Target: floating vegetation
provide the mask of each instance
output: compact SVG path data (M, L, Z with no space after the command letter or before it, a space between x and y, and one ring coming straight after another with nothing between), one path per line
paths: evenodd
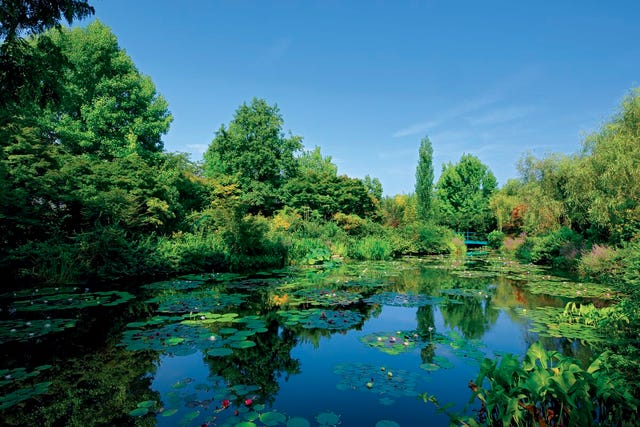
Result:
M372 392L378 395L396 397L409 396L413 397L418 395L416 388L419 377L418 374L409 371L389 369L362 363L346 363L334 366L334 373L340 376L342 380L335 386L340 390L355 390Z
M199 280L187 279L183 278L183 279L165 281L161 281L143 285L141 287L145 289L159 291L168 291L172 290L179 291L190 290L200 288L206 282L203 280Z
M427 341L415 330L411 330L409 331L383 332L377 332L360 337L360 341L370 347L391 355L396 355L406 352Z
M22 384L29 379L38 376L44 371L50 369L52 365L40 365L32 371L28 371L24 368L6 369L0 369L0 410L4 410L35 396L47 393L51 382L41 382L33 384ZM12 391L7 391L13 389Z
M577 322L566 314L566 309L554 307L540 307L521 313L531 320L530 332L536 333L541 337L566 338L572 340L579 340L585 342L597 342L611 339L602 328L598 328L596 324Z
M48 334L62 331L76 326L76 319L54 319L20 320L6 320L0 321L0 344L11 342L23 342L39 338Z
M241 294L223 294L210 290L204 290L195 292L186 293L166 294L147 300L147 302L159 304L157 311L161 313L184 313L221 311L228 308L240 306L245 301L245 296Z
M443 356L434 356L432 362L427 362L420 365L419 367L424 370L428 372L433 372L437 371L441 369L450 369L456 366L447 358Z
M348 306L359 302L362 298L361 294L344 291L328 289L329 288L321 288L319 289L301 289L293 293L293 295L299 303L320 306ZM292 300L288 304L294 304Z
M560 297L571 298L582 298L605 299L610 299L616 295L614 291L609 287L600 284L590 283L580 283L570 282L560 278L554 280L536 280L527 282L525 286L528 291L534 294L542 294Z
M383 305L401 307L416 307L440 304L446 300L444 298L422 294L410 294L391 292L382 292L366 299L365 302Z
M450 289L441 289L439 294L451 297L476 298L482 299L487 298L491 296L491 290L489 289L480 290L476 289L460 288L452 288ZM456 300L449 299L448 303Z
M345 330L349 329L359 324L364 320L361 314L348 310L340 310L336 311L332 310L312 309L307 310L300 310L278 311L278 314L282 319L285 326L292 327L300 326L306 329Z
M484 345L482 341L478 339L467 339L455 330L449 330L444 334L434 334L434 341L445 346L438 347L441 349L446 349L458 357L466 360L473 361L480 363L486 355L481 349ZM445 358L437 359L437 355L434 362L443 368L451 368L453 366L449 360Z
M340 423L340 419L339 415L338 415L333 412L325 412L318 414L315 418L319 425L324 426L336 426Z
M124 332L119 345L131 351L156 351L174 355L188 355L200 350L211 357L224 357L233 354L231 348L240 349L253 347L257 344L249 338L258 333L267 332L265 321L256 316L238 317L238 313L228 313L224 314L205 312L180 316L156 316L145 322L133 322L127 325L129 329ZM228 326L232 324L246 328L241 330Z
M115 306L128 301L134 298L132 294L123 291L73 292L51 292L50 289L46 291L37 292L37 295L31 295L27 297L13 301L13 306L17 312L26 312L41 311L81 309L96 306Z

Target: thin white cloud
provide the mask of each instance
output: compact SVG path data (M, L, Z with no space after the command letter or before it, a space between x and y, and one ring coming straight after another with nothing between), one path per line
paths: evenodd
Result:
M487 97L474 99L455 106L441 113L436 115L433 119L417 123L396 131L392 136L395 138L409 136L432 131L445 123L469 113L471 113L489 105L493 104L498 101L498 98L494 96L489 96Z
M529 115L534 109L531 107L509 107L505 108L502 108L491 110L475 116L470 117L467 119L470 124L474 126L491 125L502 124L523 118Z

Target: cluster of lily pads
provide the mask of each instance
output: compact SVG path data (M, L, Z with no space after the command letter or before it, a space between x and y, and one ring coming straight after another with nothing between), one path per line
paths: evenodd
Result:
M291 328L297 327L301 327L305 329L346 330L350 329L355 326L362 323L364 316L351 310L325 310L314 308L316 309L277 311L284 325Z
M172 385L171 390L162 397L166 407L154 400L141 401L128 414L134 417L141 417L150 414L161 417L182 416L177 425L187 425L197 420L197 424L214 425L225 427L256 427L261 426L310 427L311 423L307 418L296 416L290 416L285 413L269 407L258 401L255 393L260 391L259 386L248 384L229 385L222 376L213 375L209 377L207 383L196 383L193 378L183 378ZM337 426L340 422L340 416L330 411L326 411L318 414L314 417L317 424L321 426ZM199 396L207 396L200 400Z
M371 347L390 355L396 355L413 349L429 341L429 337L423 336L418 330L404 330L406 331L386 332L378 332L365 335L359 338L361 342Z
M0 369L0 411L11 407L19 403L35 396L47 393L49 388L52 383L48 381L35 383L26 381L39 375L44 371L50 369L52 365L42 365L29 372L26 368Z
M418 396L417 385L420 378L417 373L399 369L392 369L382 366L377 366L358 362L340 364L334 367L334 373L340 376L340 380L335 387L339 390L346 391L353 390L369 392L379 396L379 402L384 405L391 405L396 401L392 398L407 397L413 397Z
M180 316L155 316L144 322L135 322L128 324L128 328L123 334L120 345L131 351L148 350L163 352L167 354L178 355L187 355L200 351L207 353L210 357L219 357L231 355L234 349L240 349L252 347L256 345L250 338L256 334L263 333L267 331L265 322L257 316L239 317L237 313L219 313L204 312L196 314L188 314Z

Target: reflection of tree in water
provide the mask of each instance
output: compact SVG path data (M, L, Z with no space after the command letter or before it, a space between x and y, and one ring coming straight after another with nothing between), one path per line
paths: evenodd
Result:
M265 318L268 331L254 336L250 339L258 345L254 347L234 351L233 355L220 358L207 358L206 362L209 366L211 374L222 376L229 385L255 385L260 387L256 394L258 400L273 403L279 390L278 379L285 373L287 380L289 375L300 373L300 361L291 357L291 350L296 346L298 341L293 331L286 328L280 329L277 321L273 315Z
M104 314L87 320L81 319L79 328L42 341L35 345L15 346L16 351L31 352L30 364L50 364L54 366L47 373L37 377L37 381L52 381L48 393L25 401L2 412L2 425L13 426L79 426L102 425L106 426L121 425L152 426L157 423L154 417L131 418L128 414L140 401L151 400L160 401L159 393L151 391L150 386L153 378L147 374L155 371L158 357L155 352L131 352L115 346L120 325L128 321L128 313L123 315L120 308L109 311L99 311ZM136 311L136 305L129 305L129 311Z
M418 307L416 315L417 325L417 331L421 336L432 337L435 332L435 324L434 307L430 304L425 306ZM422 348L420 354L422 363L432 363L435 355L435 347L433 343L428 343Z
M490 327L496 322L500 311L493 308L489 299L486 300L473 297L451 296L450 301L445 303L440 306L445 325L449 327L459 329L466 339L476 339L481 338Z

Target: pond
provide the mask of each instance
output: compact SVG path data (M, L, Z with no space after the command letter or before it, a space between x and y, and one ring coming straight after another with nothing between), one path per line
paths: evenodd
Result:
M574 282L533 266L524 266L499 257L484 257L458 259L443 257L409 258L388 262L329 264L319 267L299 267L250 275L232 274L193 275L109 292L76 287L18 290L5 293L0 300L0 418L5 425L266 426L449 426L449 413L473 415L480 405L470 400L469 380L476 378L481 361L507 353L522 355L534 341L586 362L591 356L590 343L606 339L594 329L561 321L567 302L605 301L613 296L611 288Z

